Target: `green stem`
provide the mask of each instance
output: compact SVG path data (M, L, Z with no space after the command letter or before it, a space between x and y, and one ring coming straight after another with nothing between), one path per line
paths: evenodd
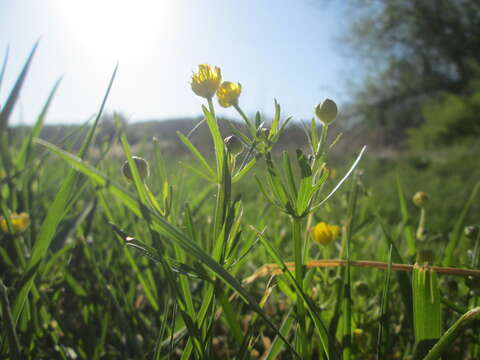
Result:
M304 270L303 264L301 227L301 223L302 219L292 217L292 234L294 245L295 274L296 279L302 291L303 290ZM308 358L308 341L306 328L306 324L305 309L303 301L299 295L297 295L297 303L298 321L300 329L300 353L304 358Z
M349 198L347 223L345 227L346 231L345 241L346 240L345 252L346 264L344 284L344 310L343 349L343 360L351 360L351 341L352 337L351 330L351 320L352 316L351 307L351 284L350 265L351 257L350 246L353 233L353 228L356 211L356 207L358 195L358 187L357 172L355 172L352 181L351 191Z
M212 98L207 98L209 109L210 113L212 114L214 118L216 117L215 112L215 111Z
M418 238L416 239L421 241L425 239L425 233L426 215L426 211L424 207L422 207L421 210L419 224L418 226L416 236Z
M255 128L248 118L239 106L238 104L234 104L233 106L241 116L243 118L252 134L253 136L255 133Z
M313 168L313 172L316 173L325 160L326 156L326 147L327 137L329 126L328 124L324 124L322 127L321 135L319 144L315 154L315 159Z

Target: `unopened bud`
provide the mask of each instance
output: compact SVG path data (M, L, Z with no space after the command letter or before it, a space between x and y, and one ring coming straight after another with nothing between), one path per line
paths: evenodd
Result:
M354 288L356 293L361 296L368 296L370 292L370 291L369 287L367 283L363 281L358 281L354 283Z
M464 228L464 233L466 237L472 240L474 240L478 237L479 231L479 226L477 225L469 225Z
M337 105L336 104L333 100L329 99L325 99L322 103L318 104L315 109L315 113L319 120L325 124L328 124L334 121L337 115L338 111Z
M468 289L472 290L476 292L479 292L480 288L480 278L471 276L467 276L469 277L465 278L465 284L470 288Z
M232 135L225 138L224 141L225 144L229 153L235 156L239 154L243 151L243 145L239 138L234 135Z
M139 175L142 180L149 176L150 170L149 172L149 167L148 162L144 159L140 157L134 156L132 156L132 160L134 161ZM133 177L131 169L129 164L127 160L123 165L122 170L123 174L129 181L133 181Z
M422 191L418 191L413 197L413 202L416 206L420 207L424 207L428 202L429 200L429 196L426 192Z
M257 137L261 138L262 139L267 139L269 135L270 130L268 128L262 127L257 130Z

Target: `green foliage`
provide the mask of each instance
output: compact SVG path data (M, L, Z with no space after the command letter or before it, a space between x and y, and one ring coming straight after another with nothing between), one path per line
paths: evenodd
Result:
M353 103L352 114L356 118L360 117L374 126L382 128L385 144L399 143L405 139L407 129L420 126L425 120L430 123L428 129L437 131L432 135L424 131L422 135L433 136L426 141L436 140L437 134L444 138L456 137L457 132L463 132L457 127L450 127L460 119L463 103L477 102L468 96L472 75L477 71L480 60L480 3L475 0L439 0L433 1L399 0L372 1L368 0L351 0L346 10L350 21L343 45L348 47L364 66L364 75L359 82ZM442 112L441 107L458 114L441 116L438 126L433 125L438 119L432 119ZM434 110L430 104L424 111L424 105L433 103L438 110ZM354 70L355 76L359 72L356 66ZM445 100L442 94L449 94ZM471 119L470 110L466 116ZM425 111L428 118L423 119ZM461 123L469 121L464 118ZM453 130L452 134L444 132ZM445 102L443 106L438 105Z
M473 141L480 136L480 81L475 81L476 86L472 88L471 94L467 95L462 95L448 94L429 101L423 106L422 113L425 120L418 128L413 128L408 131L410 145L413 149L426 151L435 148L452 145L464 141Z

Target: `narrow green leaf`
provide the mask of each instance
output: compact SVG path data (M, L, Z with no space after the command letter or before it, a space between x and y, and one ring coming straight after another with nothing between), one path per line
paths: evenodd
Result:
M9 118L15 106L15 104L18 98L33 58L39 42L37 41L34 45L28 57L26 62L23 67L21 72L18 77L7 99L5 104L1 110L0 115L0 136L2 136L4 132L8 125ZM2 78L3 76L3 69L2 71Z
M232 133L241 139L245 144L250 145L251 145L252 141L249 137L240 131L233 123L233 122L227 119L222 119L224 123L226 123Z
M334 188L324 199L314 206L311 210L314 211L324 204L327 201L332 197L341 186L348 178L356 167L361 159L365 150L366 150L366 146L364 146L360 152L356 159L348 171L345 175L337 184Z
M253 167L256 163L258 158L254 157L244 166L241 169L241 170L236 173L235 174L232 178L232 183L235 183L241 180Z
M290 158L288 152L284 151L283 154L283 165L287 184L287 188L292 198L296 198L297 194L297 187L295 181L295 177L292 168Z
M188 138L179 132L177 132L177 134L180 139L190 150L204 168L209 173L210 177L215 178L216 176L215 172L214 171L203 156L198 150L190 141Z
M389 321L388 323L389 306L390 286L390 282L392 270L392 245L390 248L388 259L388 266L387 271L385 275L385 279L383 288L382 299L380 314L379 327L377 340L376 359L380 360L384 359L387 352L389 340L389 334L388 329Z
M397 189L399 198L401 214L402 214L402 219L405 225L404 230L405 235L407 243L408 252L408 256L413 256L416 252L416 241L413 227L411 223L410 216L403 187L402 182L401 184L400 178L397 173Z
M269 183L271 189L275 195L275 196L285 207L289 206L294 208L290 205L295 204L292 197L296 194L290 194L287 190L280 177L273 161L269 153L266 158L268 175L267 179Z
M274 118L272 122L269 137L269 139L273 138L276 134L278 130L278 128L280 117L280 106L276 99L274 99L275 109L275 113Z
M222 307L225 318L229 328L232 334L234 339L238 346L241 346L244 337L243 332L240 326L241 321L238 317L238 313L234 310L232 305L230 301L221 289L217 289L217 298Z
M407 321L411 324L413 320L413 297L412 292L411 279L409 275L405 272L396 272L396 276L398 280L399 284L400 291L402 294L402 300L405 306L407 315ZM392 261L396 263L404 263L404 262L397 248L394 240L393 240L388 232L384 223L377 211L376 210L375 215L384 235L383 238L386 242L387 246L392 249Z
M7 334L7 337L10 353L11 358L15 360L21 360L21 349L18 337L15 328L15 322L11 310L8 297L7 288L4 284L0 278L0 299L2 310L2 326Z
M317 126L315 118L312 117L310 124L310 141L311 139L312 152L314 153L318 147L318 133Z
M437 342L431 349L423 360L435 360L439 359L442 355L450 346L455 339L461 334L462 330L480 315L480 307L477 307L470 310L460 317L440 338Z
M296 205L298 215L302 215L307 209L311 199L312 191L312 170L305 155L301 150L297 150L297 159L300 169L301 175L300 173L301 178Z
M24 142L16 160L17 168L22 170L29 158L32 150L32 144L34 138L39 136L44 124L45 118L47 114L48 110L53 99L57 89L61 82L62 78L61 78L56 81L46 101L28 138Z
M217 164L217 178L219 182L223 171L224 151L224 143L219 130L217 122L213 114L204 106L202 106L202 109L213 139L216 156Z
M277 359L280 352L283 346L283 342L277 336L272 343L265 360L272 360ZM293 307L287 314L281 326L280 331L286 338L291 330L294 324Z

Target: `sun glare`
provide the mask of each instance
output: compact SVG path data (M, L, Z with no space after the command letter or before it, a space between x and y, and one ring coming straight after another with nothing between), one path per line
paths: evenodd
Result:
M89 52L93 52L98 55L115 57L122 61L127 61L136 54L141 53L145 46L169 31L170 24L168 20L172 18L170 5L167 1L139 0L132 1L124 0L89 0L77 1L55 0L55 6L68 32L72 33L79 45Z

